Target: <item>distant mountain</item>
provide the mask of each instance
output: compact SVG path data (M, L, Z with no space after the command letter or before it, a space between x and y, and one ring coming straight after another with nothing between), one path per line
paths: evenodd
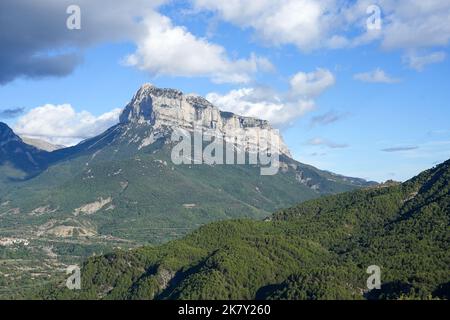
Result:
M27 144L35 147L38 149L49 152L65 148L65 146L61 145L56 145L40 139L32 138L25 136L21 136L22 141Z
M46 168L48 164L48 153L27 144L18 136L4 123L0 122L0 180L4 180L9 178L14 179L19 179L37 174Z
M10 183L0 190L0 205L1 227L17 234L26 234L30 238L41 236L65 238L75 236L84 239L89 235L89 241L102 240L104 236L112 236L142 243L154 243L177 237L208 222L241 217L262 218L277 209L326 194L336 193L373 185L365 180L346 177L319 170L291 159L289 151L276 131L265 121L222 112L202 97L183 94L175 89L162 89L146 84L139 89L122 113L119 123L100 135L84 141L75 146L46 153L33 148L36 154L43 157L42 173L30 179ZM263 129L279 136L280 144L276 150L281 159L280 172L272 176L261 176L259 165L197 165L193 164L175 165L171 160L171 153L175 143L170 138L175 129L192 135L194 121L203 129L215 133L245 133L247 138L261 136ZM250 151L237 143L235 150L248 156Z
M213 223L202 227L185 238L156 247L145 247L131 251L120 250L113 253L88 259L82 267L82 291L53 287L33 294L41 298L136 299L381 299L448 299L450 295L450 160L402 184L369 188L309 201L289 209L279 211L264 221L237 220ZM369 276L365 271L371 264L381 268L381 289L367 290L366 283Z

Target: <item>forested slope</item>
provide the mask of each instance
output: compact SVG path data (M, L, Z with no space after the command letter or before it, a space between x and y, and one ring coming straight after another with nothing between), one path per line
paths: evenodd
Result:
M448 298L450 275L449 229L450 203L450 160L402 184L381 186L317 199L275 213L269 221L238 220L213 223L202 227L184 238L156 247L145 247L131 251L121 251L88 259L82 269L82 290L76 291L53 287L34 294L39 298L140 299L393 299L415 299ZM368 292L366 285L366 268L371 265L378 265L381 269L382 289Z

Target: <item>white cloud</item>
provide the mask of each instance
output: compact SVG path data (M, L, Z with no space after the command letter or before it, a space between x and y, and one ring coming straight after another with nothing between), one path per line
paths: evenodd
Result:
M265 0L251 2L242 0L191 0L198 10L205 10L214 12L222 19L243 28L251 28L260 39L272 45L293 44L303 51L307 51L323 48L332 48L355 47L379 41L384 49L391 50L395 49L410 50L448 46L450 39L450 2L446 0L407 0L403 1L381 0L375 2L381 8L381 30L368 30L366 23L369 16L366 11L368 7L374 4L373 0L359 0L351 2L345 2L337 0L281 0L277 1Z
M24 0L1 0L0 5L0 39L1 46L0 63L0 85L12 81L18 77L24 77L37 78L49 76L65 76L69 74L83 61L82 57L84 49L101 43L121 41L132 41L142 33L143 29L139 18L156 9L167 0L132 0L128 1L118 0L101 1L83 0L40 0L40 2ZM74 31L66 28L66 19L70 16L65 12L68 6L75 3L81 10L81 29Z
M124 59L128 64L157 75L182 76L202 76L209 77L218 82L244 83L250 81L253 73L273 69L271 63L266 59L253 54L243 59L230 59L224 47L195 36L184 27L173 25L170 19L157 11L168 0L110 0L106 5L103 1L80 0L76 3L81 9L81 29L75 31L65 28L66 8L74 2L70 0L41 0L38 6L27 0L1 0L0 5L0 13L8 15L7 19L0 19L0 29L11 31L0 33L0 43L2 43L2 53L0 57L0 84L8 83L18 77L27 77L36 78L48 76L67 76L83 61L82 56L85 49L102 43L119 42L130 42L136 44L138 50Z
M170 19L157 12L168 0L133 0L127 1L111 0L106 4L101 1L77 0L82 16L81 30L74 32L64 27L67 6L74 3L70 0L40 0L38 6L27 0L1 0L0 12L7 16L0 20L0 29L10 31L1 33L2 53L0 57L0 84L8 83L18 77L38 78L48 76L67 76L82 62L83 49L103 43L125 41L137 44L137 50L127 58L129 64L158 75L187 76L206 76L218 82L246 83L251 79L253 73L273 67L267 59L252 55L241 58L231 58L223 46L196 36L184 27L174 25ZM291 44L303 51L325 48L334 49L364 45L379 41L383 49L410 52L437 52L424 56L406 56L413 68L421 70L428 64L443 61L442 49L449 47L450 38L450 4L449 0L407 0L403 1L377 0L382 12L382 29L377 31L366 30L367 7L373 4L372 0L343 1L339 0L261 0L255 1L233 0L191 0L195 9L215 12L218 17L239 27L253 30L255 35L266 44L275 46Z
M446 0L430 0L426 1L418 0L397 1L383 0L378 3L383 11L385 18L383 29L383 47L391 49L411 49L438 46L444 46L448 45L450 38L450 8L450 2Z
M336 122L348 116L348 113L339 113L335 111L329 111L325 113L324 114L315 116L311 118L310 126L313 127L317 125L325 126Z
M335 83L334 76L330 71L323 69L319 69L314 72L309 73L299 72L290 79L290 87L288 91L283 93L279 93L264 87L243 88L231 91L223 95L216 93L210 93L206 97L209 101L218 106L223 110L232 112L241 115L259 118L267 120L274 126L281 126L290 124L296 119L315 108L314 98Z
M378 68L374 70L369 72L359 73L354 75L354 79L364 82L375 83L383 83L388 84L397 83L401 80L394 78L385 73L385 71L379 68Z
M403 57L403 60L409 67L418 71L423 71L426 65L433 64L441 62L445 60L446 56L445 52L440 51L438 52L433 52L428 54L424 54L420 55L415 52L411 52L407 54Z
M258 88L243 88L241 89L233 90L226 94L222 95L215 93L209 93L206 97L209 101L218 106L223 110L246 116L268 120L272 125L279 126L287 124L294 120L296 118L315 108L315 104L313 100L299 100L294 102L288 101L283 101L282 99L275 97L271 100L267 100L264 96L258 96L259 91Z
M308 51L317 48L321 46L321 40L325 37L329 30L331 21L329 11L334 8L333 1L301 0L283 0L279 1L265 0L254 1L204 0L193 0L195 7L201 10L210 10L216 12L225 20L245 28L248 27L254 29L259 37L266 42L277 45L292 43L302 50Z
M316 71L307 73L299 72L292 77L290 81L291 89L292 94L305 97L314 97L319 95L330 86L334 85L335 81L334 75L328 70L319 68Z
M347 148L348 146L347 144L337 143L331 141L326 139L320 138L314 138L310 140L309 140L307 144L314 146L323 146L334 149L338 149Z
M126 64L137 67L156 75L185 76L189 77L196 76L203 76L210 77L215 82L246 83L250 81L252 74L260 70L267 71L274 68L267 59L259 57L253 54L247 59L232 60L227 55L224 47L209 42L205 39L196 37L185 28L180 26L174 26L169 18L153 12L145 18L146 33L137 40L138 50L126 58Z
M97 135L101 133L110 127L118 123L118 120L121 109L115 109L99 116L95 116L86 111L76 112L70 104L52 105L54 104L47 104L31 110L19 118L13 127L14 131L18 134L34 138L39 138L55 144L69 145L73 145L84 139Z

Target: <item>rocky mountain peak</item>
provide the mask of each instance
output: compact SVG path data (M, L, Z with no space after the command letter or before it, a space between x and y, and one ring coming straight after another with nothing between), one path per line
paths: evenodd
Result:
M167 88L158 88L151 84L147 83L139 88L125 108L120 117L120 123L151 121L154 122L173 115L173 120L178 120L181 122L205 121L205 126L209 127L213 127L213 123L233 119L238 120L239 127L251 127L270 128L268 121L254 118L236 115L230 112L224 112L203 97L198 95L190 94L185 95L179 90Z
M244 131L246 136L259 137L263 129L272 132L276 132L270 125L268 121L249 117L241 116L228 112L224 112L203 97L191 94L187 95L176 89L158 88L148 83L141 86L127 105L120 116L120 123L125 124L129 123L146 124L153 126L154 129L163 128L180 128L189 130L193 130L194 124L209 130L216 130L224 134L235 134ZM280 136L280 144L279 152L291 156L289 151Z

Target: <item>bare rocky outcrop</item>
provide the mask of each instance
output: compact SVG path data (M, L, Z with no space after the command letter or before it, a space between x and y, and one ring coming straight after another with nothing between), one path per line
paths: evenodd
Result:
M170 281L175 277L175 272L172 271L167 269L163 268L160 267L157 274L157 280L160 292L164 291L169 285Z
M90 237L96 235L96 231L81 227L71 226L60 225L46 231L45 233L46 235L50 235L62 238L73 237L73 236L84 237Z
M108 204L112 202L112 199L113 198L109 197L105 199L101 198L97 201L90 203L84 205L74 210L73 214L76 216L82 214L86 214L88 215L96 213Z

